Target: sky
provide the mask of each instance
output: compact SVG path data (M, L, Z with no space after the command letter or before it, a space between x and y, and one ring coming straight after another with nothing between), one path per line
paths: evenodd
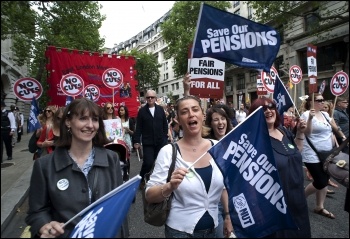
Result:
M102 26L99 30L101 37L105 37L105 47L112 48L116 44L123 42L131 38L149 26L154 22L160 18L171 9L175 1L112 1L98 1L103 7L100 12L106 16L106 20L102 22Z

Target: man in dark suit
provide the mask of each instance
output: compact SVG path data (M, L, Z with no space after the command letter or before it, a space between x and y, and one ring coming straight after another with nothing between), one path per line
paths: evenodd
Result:
M135 132L133 136L134 147L137 151L140 147L142 141L143 155L143 161L140 173L142 180L140 185L140 189L143 189L144 185L144 178L145 174L151 171L156 158L160 150L163 146L167 144L168 125L165 113L163 107L156 104L157 97L155 90L148 90L145 97L147 101L146 105L140 108L138 112L137 119L136 128Z

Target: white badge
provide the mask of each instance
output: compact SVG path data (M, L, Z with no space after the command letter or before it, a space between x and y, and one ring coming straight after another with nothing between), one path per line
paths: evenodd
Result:
M62 190L66 190L69 186L69 181L66 179L62 179L58 181L57 184L58 189L64 191Z

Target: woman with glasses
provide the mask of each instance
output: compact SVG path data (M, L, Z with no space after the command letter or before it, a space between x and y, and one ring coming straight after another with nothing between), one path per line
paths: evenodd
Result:
M332 128L335 132L339 131L337 127L326 112L320 112L324 107L324 100L322 95L318 94L314 94L314 102L312 102L312 97L308 98L305 104L306 111L302 114L301 118L307 121L307 129L305 134L316 149L318 151L330 151L335 145L333 138ZM303 161L314 181L305 188L305 195L307 197L315 193L316 195L316 205L313 212L331 219L335 219L335 215L324 208L324 204L327 193L327 187L330 176L324 172L322 164L315 151L311 147L308 142L304 139L302 153Z
M43 119L44 125L42 126L42 130L39 138L37 142L37 146L42 149L41 151L41 155L39 156L43 156L50 153L54 150L54 137L53 130L54 118L54 114L57 110L58 106L47 106L44 111L43 114Z
M112 103L108 102L104 105L103 109L103 113L102 116L103 116L103 120L116 119L117 117L115 113L114 107L113 107Z
M304 191L303 165L301 151L303 147L304 135L306 128L306 123L304 119L297 121L295 137L293 133L280 124L284 117L279 115L275 104L272 99L264 97L255 100L250 107L248 115L255 111L258 107L262 106L264 111L265 118L269 133L275 161L281 182L286 204L298 229L294 230L284 230L278 231L267 237L284 238L292 238L296 237L309 238L311 237L311 232L308 211L308 207Z

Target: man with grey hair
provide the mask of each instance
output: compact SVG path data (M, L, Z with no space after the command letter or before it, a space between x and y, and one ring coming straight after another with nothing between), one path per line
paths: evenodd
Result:
M349 137L349 116L347 112L346 111L348 107L348 99L344 97L341 96L337 98L336 105L333 115L333 117L340 130L342 131L345 136L346 137L342 138L337 137L337 140L340 145L345 139ZM349 147L347 146L345 147L341 150L345 153L349 154Z
M145 174L151 171L156 158L160 150L163 146L167 144L168 125L165 113L163 107L156 104L157 98L155 90L148 90L145 97L147 101L145 105L139 109L137 117L136 129L133 137L134 147L137 151L140 147L142 141L143 155L143 161L140 173L141 179L140 189L143 189L145 184L143 179L144 179Z

